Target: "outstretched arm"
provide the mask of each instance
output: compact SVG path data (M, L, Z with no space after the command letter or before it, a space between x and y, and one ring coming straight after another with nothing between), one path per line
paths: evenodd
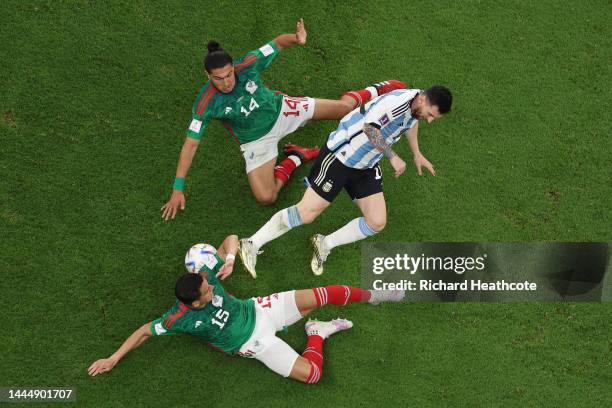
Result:
M185 209L185 198L183 192L183 188L184 180L188 172L196 152L200 141L189 137L186 137L180 153L176 174L176 179L178 180L173 187L173 191L170 199L166 204L161 207L162 215L165 221L170 219L174 219L179 207L183 210Z
M95 361L88 369L89 376L94 376L111 371L114 367L127 353L141 345L145 341L153 335L150 328L151 322L149 322L142 326L129 336L116 352L106 359L102 359Z
M434 167L422 154L419 149L418 142L418 121L413 127L408 130L407 135L407 139L411 150L413 154L413 159L419 175L420 177L422 174L422 167L424 167L434 176L436 175Z
M218 254L225 262L224 264L216 275L216 277L222 280L226 278L232 273L235 261L235 256L238 250L239 242L237 235L228 235L224 240L217 250Z
M365 123L363 130L364 132L372 144L388 158L389 158L391 164L395 171L395 177L399 177L405 170L406 164L392 149L391 145L385 140L380 130L371 124Z
M304 23L302 18L299 19L296 25L296 30L295 34L284 34L280 35L273 40L277 45L280 51L286 48L289 48L297 44L302 45L306 44L307 33L305 29Z

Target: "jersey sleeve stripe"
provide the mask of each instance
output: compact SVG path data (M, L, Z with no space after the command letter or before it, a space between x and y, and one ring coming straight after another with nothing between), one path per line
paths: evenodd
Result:
M393 116L395 117L404 112L409 108L409 105L410 101L406 101L406 102L396 108L392 111Z
M200 100L197 106L196 110L196 114L198 115L202 115L205 111L207 106L217 92L216 88L211 84L207 90L205 91Z
M205 91L200 100L197 106L196 110L196 114L198 115L202 115L205 111L208 104L212 98L213 98L217 91L215 87L211 84L207 90Z
M401 110L396 113L392 114L394 115L394 118L396 118L402 115L409 110L409 106L406 106L405 108Z
M181 303L175 312L173 313L165 319L163 324L166 328L171 329L175 322L180 318L189 310L187 306L182 303Z
M235 66L235 72L238 73L242 71L244 69L251 65L257 60L257 56L253 54L247 56L241 63Z

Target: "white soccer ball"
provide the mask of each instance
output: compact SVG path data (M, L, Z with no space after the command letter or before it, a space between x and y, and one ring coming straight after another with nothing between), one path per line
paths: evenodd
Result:
M185 266L188 272L193 273L198 273L201 268L206 264L213 265L217 263L215 256L217 252L215 248L208 244L203 243L199 243L192 246L187 252L185 258Z

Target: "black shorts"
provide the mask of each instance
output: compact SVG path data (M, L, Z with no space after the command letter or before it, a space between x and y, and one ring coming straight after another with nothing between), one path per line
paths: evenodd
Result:
M332 202L344 187L352 200L364 198L374 194L382 192L382 172L378 163L374 168L362 169L355 169L347 167L338 160L325 144L320 153L307 178L309 185L316 193L327 201Z

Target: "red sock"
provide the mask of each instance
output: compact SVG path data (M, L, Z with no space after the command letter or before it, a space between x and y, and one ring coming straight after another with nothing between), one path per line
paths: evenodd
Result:
M286 158L279 163L274 169L274 177L286 183L290 177L292 173L297 167L296 163L292 160L290 158Z
M360 106L370 100L372 96L370 92L371 91L369 91L365 89L361 89L361 90L354 91L350 91L342 95L344 96L348 96L354 99L355 99L356 103L354 107L356 107Z
M355 302L366 302L370 300L371 294L369 290L364 290L354 287L339 285L329 285L324 287L313 288L318 307L321 307L327 304L340 305L344 305Z
M311 365L310 373L306 380L306 383L314 383L318 382L322 375L323 367L323 338L317 335L308 336L307 344L302 356L310 361Z

